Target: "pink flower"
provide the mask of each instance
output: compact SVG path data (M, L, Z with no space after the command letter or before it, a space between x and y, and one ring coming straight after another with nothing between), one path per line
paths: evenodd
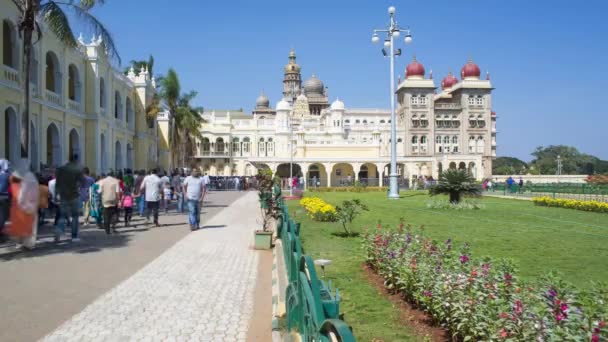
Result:
M598 342L600 341L599 336L598 334L593 334L592 337L591 341L594 342Z
M557 318L555 319L559 322L565 319L565 317L562 313L558 313L555 318Z
M460 258L461 264L464 264L469 261L469 257L466 255L461 255Z
M503 329L502 328L499 332L501 338L506 338L508 335L508 333Z

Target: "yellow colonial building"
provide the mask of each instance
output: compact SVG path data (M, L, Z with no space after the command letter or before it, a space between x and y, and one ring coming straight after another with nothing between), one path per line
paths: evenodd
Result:
M92 172L99 174L112 169L116 170L125 168L140 169L155 167L158 163L158 130L156 120L146 120L145 108L151 101L155 91L154 78L145 70L130 70L126 75L113 67L106 54L104 44L100 37L93 37L85 41L81 35L76 48L65 47L52 33L43 26L43 38L34 44L31 71L30 143L29 150L31 168L35 171L64 164L71 155L77 154L82 164L88 166ZM0 157L14 162L20 158L19 134L24 103L22 60L22 43L17 30L18 13L11 0L0 0L0 19L2 23L0 90L0 131L3 135L0 141Z

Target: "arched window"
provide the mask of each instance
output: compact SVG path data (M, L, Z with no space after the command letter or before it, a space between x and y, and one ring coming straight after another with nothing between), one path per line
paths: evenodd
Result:
M134 114L132 102L130 98L130 97L127 96L126 99L126 122L129 124L133 124L134 122L134 117L133 119Z
M17 44L17 31L15 27L11 22L7 20L3 20L3 64L17 70L17 55L18 51Z
M427 140L426 136L422 135L424 136L421 136L420 141L421 144L426 144Z
M437 136L436 139L436 144L441 144L442 140L441 136Z
M223 138L219 137L217 137L215 143L215 151L219 153L224 153L224 142Z
M398 138L397 141L397 143L402 143L403 142L402 138Z
M73 101L80 102L80 86L79 73L77 68L74 64L70 64L68 70L68 95L69 99Z
M100 91L99 95L100 103L100 108L105 108L106 104L106 95L105 82L103 78L100 78L100 87L99 91Z
M232 151L236 153L238 153L240 150L240 141L238 137L234 137L232 140Z
M350 124L350 120L347 119L343 122L346 124Z
M355 122L357 124L361 123L359 122L361 121L357 119Z
M412 144L417 144L418 142L418 138L417 136L413 136L412 139Z
M367 124L367 120L364 119L362 122L363 124Z
M54 52L48 51L46 55L46 89L53 92L57 94L61 94L61 77L60 68L59 64L58 59Z
M453 136L452 139L452 144L458 144L458 136Z
M385 124L385 120L380 120L380 124Z
M119 92L117 91L115 91L115 96L114 111L114 115L115 119L122 119L122 100Z
M249 137L245 137L243 140L243 149L245 153L249 153L250 151L250 139Z
M210 142L208 138L204 137L202 140L202 148L203 152L209 152L210 150Z

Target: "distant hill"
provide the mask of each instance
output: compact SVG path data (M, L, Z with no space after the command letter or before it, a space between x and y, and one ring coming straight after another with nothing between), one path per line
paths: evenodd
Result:
M579 152L575 147L560 145L551 145L547 147L539 146L531 154L534 158L531 162L527 163L517 158L505 156L496 158L493 164L493 175L521 174L557 174L557 158L559 155L562 165L562 174L586 174L590 175L597 174L608 174L608 161L599 159L598 157Z

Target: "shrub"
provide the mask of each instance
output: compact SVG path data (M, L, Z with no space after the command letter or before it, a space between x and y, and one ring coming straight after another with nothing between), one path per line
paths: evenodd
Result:
M348 186L346 187L327 187L309 188L309 191L320 192L386 192L388 188L387 187L369 186Z
M481 195L481 188L472 175L464 170L448 169L440 175L438 183L431 187L429 191L431 195L448 194L450 202L454 203L458 203L464 195L477 196Z
M486 207L474 201L466 200L462 200L458 203L453 203L447 200L433 199L428 201L427 202L427 208L434 209L443 209L466 210L473 210L482 209Z
M341 224L345 232L345 236L352 236L354 235L350 229L350 225L354 219L358 216L364 211L368 211L367 206L358 199L354 199L352 200L347 200L343 201L341 205L336 208L337 213L336 215L337 219Z
M608 213L608 203L604 202L596 201L585 201L570 199L555 199L550 197L544 196L546 197L536 197L532 199L534 204L540 206L557 207L573 209L587 211L604 213Z
M305 197L300 200L299 204L306 210L308 216L312 219L316 221L325 222L335 222L337 218L337 212L335 207L327 203L321 199L317 197Z
M588 291L578 291L551 274L533 282L524 282L517 277L514 265L507 260L474 259L467 244L458 249L454 248L450 238L442 244L425 236L422 230L414 232L408 227L404 232L402 224L398 231L388 231L380 228L374 233L365 233L364 246L369 266L385 279L385 285L390 291L401 294L403 298L429 314L435 323L447 328L456 341L494 341L498 340L521 341L603 341L608 339L608 328L605 323L608 318L608 287L604 284L595 284Z

